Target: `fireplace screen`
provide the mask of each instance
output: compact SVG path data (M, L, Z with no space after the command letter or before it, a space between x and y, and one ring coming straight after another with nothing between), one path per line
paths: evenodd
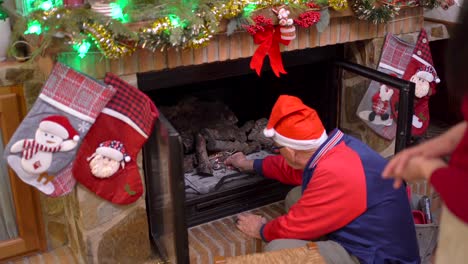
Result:
M247 153L253 158L261 158L271 154L272 143L261 135L270 111L279 94L288 94L300 97L304 102L317 110L328 132L337 126L339 113L339 81L337 69L349 67L349 64L332 64L333 59L339 59L342 53L342 47L335 46L328 48L285 53L285 64L288 74L278 79L270 71L263 72L261 78L248 71L248 59L230 62L177 69L164 72L138 74L138 87L152 98L162 113L151 136L144 149L144 164L146 183L146 197L150 235L154 248L160 256L174 263L188 263L188 247L187 228L196 225L283 199L291 187L261 177L251 173L243 173L224 165L223 160L236 151ZM405 132L407 110L403 104L398 124L398 133ZM406 135L397 139L397 147L401 148L406 142ZM403 84L387 78L388 84L398 88ZM364 75L369 78L383 78L376 75ZM358 73L363 69L345 68ZM404 91L399 96L409 96Z

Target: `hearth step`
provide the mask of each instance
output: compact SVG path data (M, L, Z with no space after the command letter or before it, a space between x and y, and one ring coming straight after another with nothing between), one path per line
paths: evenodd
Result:
M233 215L193 227L188 230L189 240L189 252L191 264L213 264L216 256L222 256L227 257L244 255L261 252L263 248L263 243L261 240L250 238L237 229L235 225L236 215ZM247 211L256 214L261 215L270 220L279 216L285 213L284 206L284 202L282 201Z

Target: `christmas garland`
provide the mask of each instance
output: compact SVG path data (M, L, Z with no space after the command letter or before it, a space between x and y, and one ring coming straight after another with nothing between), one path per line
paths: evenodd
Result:
M377 0L354 0L351 5L353 11L358 19L370 21L375 24L380 23L385 23L396 16L400 10L400 6L383 3Z
M0 0L0 20L5 21L9 16L6 10L2 7L3 1L4 0Z

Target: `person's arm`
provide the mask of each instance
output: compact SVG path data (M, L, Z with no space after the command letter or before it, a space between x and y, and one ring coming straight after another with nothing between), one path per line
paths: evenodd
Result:
M277 180L283 183L291 185L300 185L302 182L302 178L303 170L294 169L288 165L284 157L280 155L274 156L269 156L261 160L259 159L254 161L254 169L258 174L268 178Z
M397 175L401 175L411 158L419 156L427 158L440 158L453 152L453 151L460 141L466 129L467 124L465 121L458 124L439 136L413 147L411 147L402 151L392 158L385 168L381 175L385 178L395 178L394 188L399 188L402 183L402 178Z
M314 239L339 229L352 221L366 210L366 195L365 178L356 170L356 175L343 172L343 167L338 166L325 170L317 168L313 177L303 195L296 204L291 207L288 213L273 220L262 226L260 233L261 237L266 241L282 238L309 239Z
M233 166L244 172L253 171L260 175L268 178L277 180L283 183L293 185L300 185L302 182L302 175L303 171L294 169L289 166L284 158L280 155L268 156L263 159L252 160L248 160L244 154L239 152L226 159L225 164Z

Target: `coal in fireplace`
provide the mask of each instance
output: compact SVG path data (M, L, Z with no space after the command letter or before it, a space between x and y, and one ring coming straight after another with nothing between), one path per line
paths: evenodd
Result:
M169 259L175 263L188 263L188 245L187 228L193 226L284 199L291 186L272 181L251 173L242 173L224 165L223 160L234 151L243 151L253 157L263 157L271 154L270 149L272 142L261 136L272 106L280 94L296 95L308 105L316 109L328 131L337 126L339 91L338 73L335 61L343 56L343 45L325 47L283 53L284 64L288 74L277 79L268 68L259 77L249 69L249 59L243 59L170 69L165 71L137 73L138 87L154 100L161 113L153 132L143 150L146 187L146 203L152 248L164 259ZM406 118L400 118L397 131L397 148L402 148L407 142ZM407 85L390 78L387 83L395 87ZM404 117L410 115L406 108L400 111ZM401 92L399 96L408 97L408 92ZM376 77L371 74L367 78Z

